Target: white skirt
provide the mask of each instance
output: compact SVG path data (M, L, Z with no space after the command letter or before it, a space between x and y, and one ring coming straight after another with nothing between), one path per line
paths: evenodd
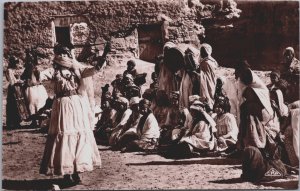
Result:
M83 99L83 97L78 95L74 95L72 96L59 98L54 101L52 108L51 119L44 154L41 165L40 174L60 175L71 174L78 172L90 171L94 169L94 167L101 167L101 160L94 136L90 126L90 122L88 114L89 110L87 99Z

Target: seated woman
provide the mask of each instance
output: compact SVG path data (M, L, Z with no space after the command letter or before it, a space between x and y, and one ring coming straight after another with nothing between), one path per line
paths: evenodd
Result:
M230 109L229 99L226 97L219 96L217 100L218 100L214 105L214 110L217 115L216 115L214 119L216 123L216 127L217 131L215 135L216 135L217 141L217 149L218 151L222 151L227 150L225 151L233 150L237 141L238 131L238 127L236 121L236 120L233 114L229 113Z
M119 98L115 100L114 106L117 112L116 113L113 118L113 121L112 128L107 131L110 131L111 133L109 137L109 145L113 146L115 143L115 138L118 133L118 132L127 122L132 112L130 108L128 108L129 104L128 100L127 99L123 97L119 97Z
M215 139L213 133L216 132L215 123L213 119L205 112L204 105L201 101L195 101L190 107L190 111L192 118L188 125L188 130L186 131L184 136L180 139L178 144L174 146L171 150L175 156L173 157L188 157L197 152L205 152L213 149L215 145Z
M139 122L137 126L137 134L136 139L131 142L128 143L122 150L122 152L144 151L147 151L155 149L157 144L158 144L158 139L160 135L160 130L158 124L158 123L150 108L151 103L149 100L143 99L139 102L139 110L142 115Z

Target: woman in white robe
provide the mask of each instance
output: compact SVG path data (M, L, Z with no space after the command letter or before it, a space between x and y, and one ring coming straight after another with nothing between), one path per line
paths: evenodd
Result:
M92 170L96 167L101 167L101 160L94 136L90 126L90 122L88 114L90 109L88 101L79 94L77 92L81 78L82 78L94 75L102 67L101 63L95 67L84 67L73 58L68 48L58 44L54 48L54 52L55 54L53 67L41 72L40 73L40 81L51 80L54 85L55 99L52 106L51 120L44 152L40 169L40 174L53 175L64 175L65 180L71 183L79 183L80 181L79 173Z

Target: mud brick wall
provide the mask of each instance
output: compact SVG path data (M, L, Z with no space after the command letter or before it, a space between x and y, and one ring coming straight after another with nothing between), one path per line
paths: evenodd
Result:
M6 59L9 53L15 54L22 59L24 59L24 48L39 47L50 54L55 40L55 33L53 29L57 23L65 26L69 22L79 23L82 22L87 24L88 28L86 34L82 37L86 40L80 44L85 45L94 45L101 49L106 41L112 40L112 49L111 60L117 59L123 56L128 57L138 57L138 44L136 30L137 26L147 24L162 24L162 30L164 34L162 43L166 41L183 42L190 42L199 46L199 37L203 36L205 30L201 23L201 18L217 17L219 16L230 19L239 15L229 15L236 10L233 0L218 0L202 4L202 0L102 0L98 1L86 1L82 2L78 1L58 2L29 2L5 3L4 10L5 25L4 32L4 56ZM78 47L77 52L79 55L82 48Z

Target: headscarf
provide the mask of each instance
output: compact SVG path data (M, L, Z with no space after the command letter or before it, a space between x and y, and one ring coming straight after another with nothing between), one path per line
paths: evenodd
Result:
M284 50L283 55L288 51L290 51L294 56L295 52L294 49L292 48L294 47L288 47Z
M197 100L195 101L194 101L190 107L190 109L193 109L199 111L199 112L204 111L205 111L205 104L198 100ZM213 128L215 128L216 124L214 120L208 113L204 112L202 112L203 115L208 122L212 127Z
M202 46L200 47L203 47L208 55L209 56L211 56L212 52L212 48L209 44L205 43L204 43L200 45Z
M264 83L254 72L249 69L251 71L252 79L253 79L251 83L251 84L248 85L248 87L252 88L257 96L264 107L268 112L271 115L273 115L274 112L271 106L269 91L268 89Z
M80 79L81 77L79 69L82 68L84 68L84 65L78 62L76 59L68 57L67 55L55 55L55 56L53 61L58 64L66 68L71 69L72 69L78 78Z
M165 48L169 48L176 47L176 44L170 41L168 42L166 42L163 47L163 51Z
M126 74L124 78L127 78L131 80L132 82L134 80L132 75L130 74Z
M200 63L205 60L209 60L213 62L214 66L214 67L218 67L218 62L211 56L212 52L212 48L211 45L207 44L208 43L203 43L202 45L201 43L200 51L203 47L206 52L208 56L206 58L202 58L202 61L201 59Z
M226 81L226 77L225 76L221 76L216 79L219 79L222 84L223 85L224 85Z
M170 99L178 99L179 97L179 91L172 91L170 94Z
M280 72L278 71L273 71L270 73L270 77L274 76L278 76L276 77L280 78Z
M139 103L141 99L138 97L132 97L130 100L129 104L130 108L132 105L139 104Z
M198 95L193 95L189 96L189 103L191 104L197 100L200 100L200 96Z

